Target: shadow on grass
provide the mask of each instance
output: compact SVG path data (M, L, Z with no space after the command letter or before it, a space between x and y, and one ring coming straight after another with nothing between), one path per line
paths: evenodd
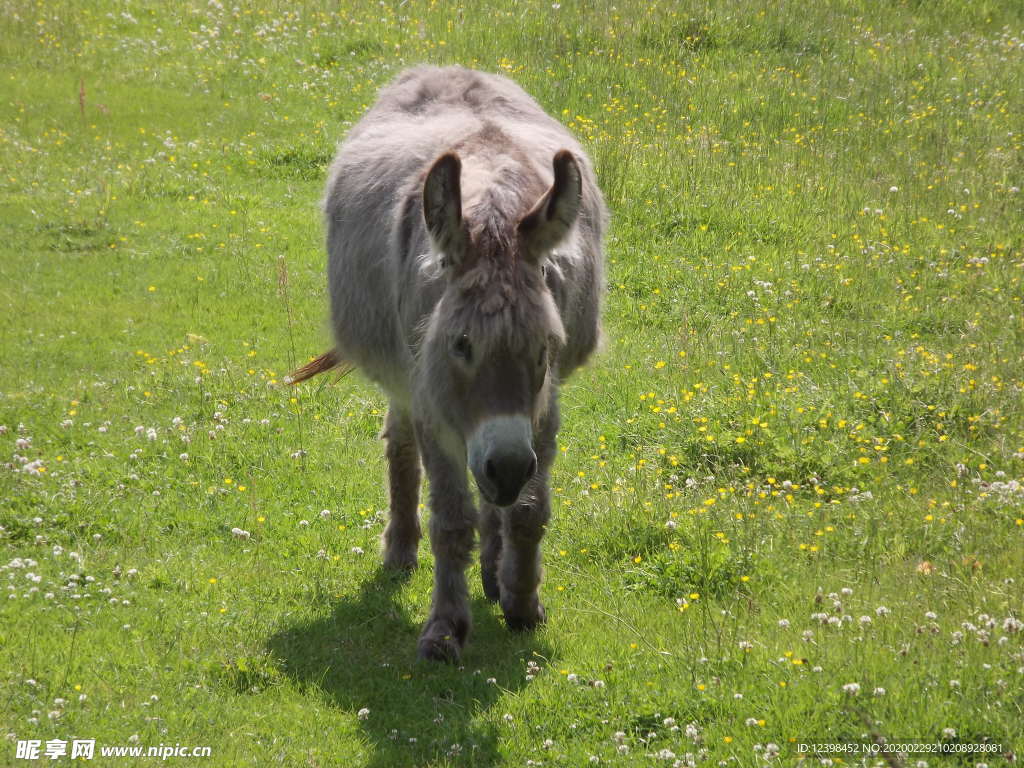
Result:
M510 633L501 622L498 609L479 597L472 604L474 626L460 667L415 660L415 648L421 624L396 597L408 579L381 568L354 596L343 597L329 616L285 628L269 638L268 649L281 664L281 671L308 693L317 692L333 704L357 715L364 707L370 713L359 721L370 753L364 761L353 755L337 755L347 764L364 763L369 766L411 766L436 761L460 765L489 765L499 762L497 717L486 717L486 713L504 695L526 686L525 665L530 658L550 657L549 648L537 635Z

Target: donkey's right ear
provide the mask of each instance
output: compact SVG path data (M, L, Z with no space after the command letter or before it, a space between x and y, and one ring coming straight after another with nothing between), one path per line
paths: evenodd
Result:
M527 244L533 259L553 248L568 235L580 211L582 196L582 177L579 165L570 151L562 149L553 158L553 184L519 223L519 232Z
M457 265L463 260L468 240L462 217L462 207L460 178L461 174L461 163L457 155L452 153L443 154L433 165L425 178L423 193L423 213L426 226L435 249L441 253L450 265Z

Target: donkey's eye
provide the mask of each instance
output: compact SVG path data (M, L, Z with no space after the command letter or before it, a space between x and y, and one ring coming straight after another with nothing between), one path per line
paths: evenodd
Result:
M454 355L463 359L468 362L472 359L472 346L468 335L464 334L455 339L452 347L452 351Z

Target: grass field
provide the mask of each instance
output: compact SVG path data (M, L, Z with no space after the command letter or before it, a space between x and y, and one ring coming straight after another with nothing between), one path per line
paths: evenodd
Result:
M170 757L168 764L325 766L796 765L800 743L905 739L962 751L890 758L830 755L836 765L1006 765L1024 746L1024 6L1014 0L585 3L287 2L0 1L0 582L0 765L15 764L18 740L96 739L95 765L132 763L100 754L100 746L210 746L210 758ZM511 75L572 129L592 154L611 210L605 350L565 387L552 523L545 541L547 626L533 635L509 635L472 571L474 633L460 668L415 663L415 641L428 607L432 562L424 540L419 571L405 583L380 571L377 543L387 509L380 428L386 400L360 375L288 388L282 376L329 345L319 198L333 147L394 73L414 62L454 62Z

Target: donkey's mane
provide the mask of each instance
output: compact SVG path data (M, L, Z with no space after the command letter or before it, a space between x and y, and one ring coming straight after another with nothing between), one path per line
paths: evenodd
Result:
M518 255L517 238L517 225L547 187L533 169L525 152L501 127L491 122L485 122L480 129L455 146L454 150L468 158L476 154L482 155L492 166L487 176L487 185L465 209L465 219L475 251L483 258L510 258L515 260Z

